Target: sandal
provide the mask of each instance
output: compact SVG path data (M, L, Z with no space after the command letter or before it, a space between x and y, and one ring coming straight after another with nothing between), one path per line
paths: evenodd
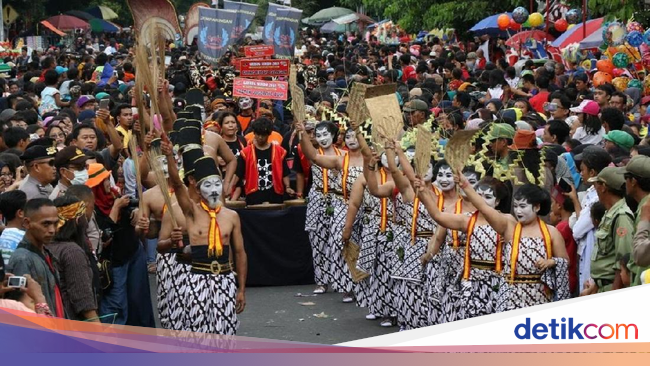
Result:
M315 294L322 294L326 293L327 289L327 286L325 285L320 285L312 292Z

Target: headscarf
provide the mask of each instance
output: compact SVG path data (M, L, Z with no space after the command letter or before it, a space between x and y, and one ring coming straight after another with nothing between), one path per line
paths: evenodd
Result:
M57 207L58 219L57 230L64 226L67 221L71 220L75 220L84 215L86 211L86 205L84 201L79 201L65 206Z
M92 188L95 200L95 207L102 213L107 216L109 215L114 203L117 193L112 189L107 193L104 188L103 184L99 184Z
M629 110L633 114L638 112L638 108L641 98L641 90L638 88L633 87L631 88L627 88L624 92L630 99L631 100L633 104Z

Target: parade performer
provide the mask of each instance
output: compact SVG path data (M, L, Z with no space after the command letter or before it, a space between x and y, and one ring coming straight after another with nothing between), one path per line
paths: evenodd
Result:
M504 241L503 253L504 257L503 274L505 282L499 289L497 296L497 312L506 311L570 298L568 284L568 256L562 235L555 227L546 224L540 217L549 214L551 204L549 195L541 187L530 184L526 184L519 188L513 198L513 216L503 214L492 207L474 190L464 177L460 176L460 185L466 194L468 200L477 207L497 233L503 237Z
M169 172L179 205L185 216L192 254L192 268L189 277L189 286L184 303L189 309L187 316L188 330L195 332L235 335L238 325L237 314L243 312L245 305L245 289L247 270L247 259L243 244L240 219L237 213L222 206L223 182L214 160L208 157L198 158L194 164L194 178L201 200L197 203L192 202L188 193L188 188L183 184L173 163L171 145L163 140L162 151L168 158ZM232 261L233 253L235 258L237 274L235 274Z

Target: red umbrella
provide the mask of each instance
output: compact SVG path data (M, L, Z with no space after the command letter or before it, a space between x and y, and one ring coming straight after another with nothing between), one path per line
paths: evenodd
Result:
M66 30L83 29L85 30L90 28L90 24L85 21L76 17L67 15L57 15L46 20L57 28L61 30Z
M517 33L506 41L506 45L514 48L518 48L520 44L524 44L531 38L537 41L541 41L545 39L549 42L556 40L552 35L540 30L528 30L530 31L525 31Z

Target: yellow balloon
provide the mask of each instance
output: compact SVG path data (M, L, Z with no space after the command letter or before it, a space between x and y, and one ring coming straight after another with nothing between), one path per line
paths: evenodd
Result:
M569 30L575 26L575 24L570 24L567 29L568 30Z
M543 24L544 19L543 18L542 14L538 12L537 12L530 14L528 21L531 26L532 27L537 27Z
M591 60L584 60L581 64L582 67L586 70L591 70Z

